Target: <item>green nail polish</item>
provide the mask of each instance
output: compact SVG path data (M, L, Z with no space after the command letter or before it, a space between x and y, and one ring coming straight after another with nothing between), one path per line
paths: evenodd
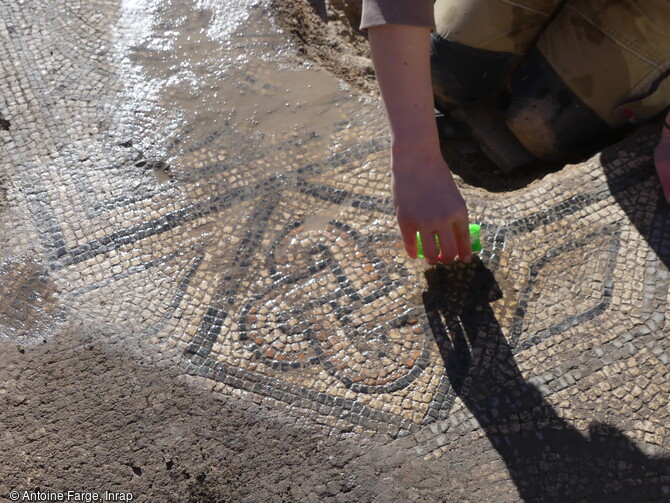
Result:
M481 228L479 224L470 224L469 227L471 248L474 253L479 253L482 249L480 238L480 230ZM418 258L425 258L423 251L422 243L420 233L417 231ZM439 251L439 240L436 234L435 237L436 241Z

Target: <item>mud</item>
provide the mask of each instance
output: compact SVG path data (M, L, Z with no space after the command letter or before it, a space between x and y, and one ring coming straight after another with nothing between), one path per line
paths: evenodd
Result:
M379 93L374 77L374 71L370 57L370 52L366 36L360 29L361 2L357 0L299 0L293 1L273 0L270 4L280 25L294 39L301 54L309 60L313 61L361 91L376 97Z

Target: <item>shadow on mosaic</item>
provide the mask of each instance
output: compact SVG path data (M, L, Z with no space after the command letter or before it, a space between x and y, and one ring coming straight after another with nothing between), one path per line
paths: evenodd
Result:
M567 423L543 398L538 388L524 380L515 361L514 350L506 341L489 303L501 298L502 292L491 272L478 259L474 264L435 268L426 272L428 287L423 298L432 331L440 350L453 392L465 403L505 462L523 500L548 502L591 501L594 496L600 501L645 501L663 497L662 479L670 474L670 459L648 457L616 428L602 423L593 423L586 437Z

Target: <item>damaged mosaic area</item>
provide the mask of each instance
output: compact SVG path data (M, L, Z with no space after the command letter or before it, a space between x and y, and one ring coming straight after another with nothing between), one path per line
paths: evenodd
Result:
M0 147L6 165L0 176L0 274L0 326L2 337L28 345L55 336L73 319L124 327L130 338L142 338L159 361L171 362L220 394L236 394L271 405L333 432L411 437L410 447L423 457L441 457L465 439L551 431L587 432L595 422L613 424L649 455L667 456L670 384L667 327L670 251L670 214L652 167L655 133L639 136L514 192L492 193L460 183L473 220L482 224L483 252L476 262L431 269L404 256L390 198L386 125L378 102L355 92L326 73L297 61L288 38L275 27L264 3L231 2L242 7L239 19L206 0L191 4L90 1L0 5L0 58L11 63L0 83ZM40 29L45 34L40 45L24 46L21 42ZM669 483L660 475L650 481L661 498ZM494 464L477 468L484 477L494 472ZM497 403L481 396L496 389Z

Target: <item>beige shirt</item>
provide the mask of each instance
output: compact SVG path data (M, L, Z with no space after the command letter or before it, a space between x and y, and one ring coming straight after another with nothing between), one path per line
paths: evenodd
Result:
M361 29L365 30L370 27L390 24L399 25L408 25L429 27L434 30L435 24L433 10L433 0L363 0L362 7L362 12Z

